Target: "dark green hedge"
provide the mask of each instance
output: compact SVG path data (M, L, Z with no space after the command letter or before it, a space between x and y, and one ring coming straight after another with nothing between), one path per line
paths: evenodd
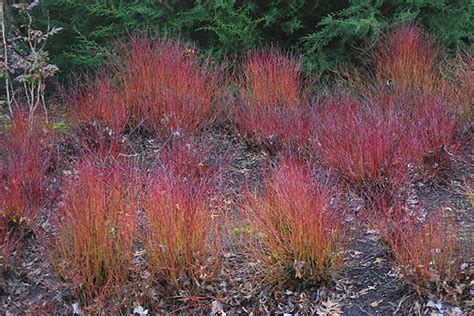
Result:
M176 36L193 41L202 49L220 57L230 54L240 54L249 48L273 44L304 54L307 68L320 72L329 70L342 62L355 62L371 48L384 30L395 23L418 22L450 52L467 48L472 40L474 27L473 16L474 6L472 0L449 1L445 0L360 0L348 1L326 0L286 0L264 1L210 0L206 1L154 0L43 0L41 24L47 24L44 13L48 12L50 24L64 28L64 32L56 37L49 48L54 61L67 73L74 68L95 65L102 62L115 41L131 32L143 30Z

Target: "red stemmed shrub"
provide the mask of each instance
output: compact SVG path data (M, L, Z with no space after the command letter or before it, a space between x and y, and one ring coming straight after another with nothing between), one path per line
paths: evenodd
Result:
M353 74L346 74L348 83L357 89L365 97L369 99L390 90L392 94L397 94L403 98L408 111L410 105L416 104L410 98L416 98L421 93L434 95L444 98L450 109L460 111L464 119L472 115L471 105L474 92L472 64L474 60L472 52L460 55L447 63L439 61L439 48L423 32L419 26L413 25L406 25L399 27L393 27L380 41L379 45L373 50L372 55L374 70L367 71L375 74L375 80L367 80L367 76L359 73Z
M158 160L161 165L160 167L169 169L173 174L181 176L184 179L194 181L199 181L203 178L209 177L216 172L219 166L216 162L211 161L212 156L212 151L215 150L215 146L211 143L207 142L204 140L197 140L185 138L174 139L174 142L168 146L162 149L161 154Z
M38 214L41 208L45 203L47 199L48 168L50 167L51 157L51 150L49 147L47 134L40 122L35 122L30 126L28 119L28 113L19 108L13 115L12 127L1 136L2 151L0 154L0 176L2 179L0 189L0 195L7 198L0 200L0 206L1 216L6 217L8 221L26 220L31 222Z
M280 147L285 144L291 143L297 147L308 140L308 135L310 119L309 109L306 105L307 83L304 82L301 71L301 61L294 58L275 49L268 49L261 51L251 51L248 55L238 80L239 94L235 108L235 120L240 131L248 137L260 144L266 146L270 149Z
M425 295L429 293L438 293L464 295L466 291L466 285L458 283L464 279L462 265L464 263L463 248L460 237L460 231L450 217L442 211L433 211L427 215L419 208L412 209L393 198L391 203L379 203L371 216L375 221L381 235L382 241L389 246L394 262L408 283L412 284L420 294Z
M2 209L6 205L14 205L14 203L6 203L10 199L20 198L17 196L12 196L5 190L6 182L4 178L0 176L0 200L2 204L2 208L0 214L0 274L4 273L9 270L10 264L11 256L16 246L29 231L22 228L25 228L21 226L23 218L19 218L6 211L9 209ZM1 168L0 166L0 174L3 174ZM32 219L31 215L30 213L28 219ZM21 206L24 203L20 203Z
M410 171L409 164L416 161L414 149L418 145L415 138L411 137L411 132L404 114L398 111L390 99L385 100L385 104L364 104L353 97L343 96L324 102L319 110L319 119L315 125L315 139L317 139L321 159L327 166L350 184L360 189L367 190L377 190L385 187L396 186L400 184Z
M474 98L474 50L470 50L472 51L460 54L448 62L446 69L450 71L443 72L444 76L442 81L438 89L437 93L445 98L449 104L460 110L463 123L467 123L468 127L472 120L474 112L472 105L472 101Z
M455 89L456 93L453 93L456 104L460 105L463 114L463 118L467 121L472 123L474 115L474 110L472 106L472 101L474 98L474 50L472 50L459 58L459 61L455 70L455 74L454 79L452 84L457 87L458 85L461 86L457 89Z
M383 194L397 188L411 176L416 175L415 170L421 171L417 174L436 179L447 174L450 169L451 155L456 152L455 133L460 116L441 98L436 97L429 93L421 92L394 93L389 91L384 91L378 95L362 101L350 96L338 97L323 101L318 108L314 126L314 138L321 161L341 178L368 197L377 192Z
M235 118L237 122L238 129L250 140L254 143L270 151L275 151L284 148L299 148L310 143L312 113L309 108L304 108L296 107L292 108L272 107L261 107L255 108L250 105L244 105L242 102L236 110Z
M276 49L269 49L261 51L250 51L243 66L243 72L239 81L239 86L244 97L250 101L251 105L255 107L278 106L287 107L300 106L302 97L303 81L301 70L302 62L287 54L282 53Z
M454 288L455 283L461 275L461 266L463 258L461 245L459 239L459 233L453 223L441 216L438 218L432 218L425 223L421 224L417 224L412 221L400 228L396 235L388 240L394 259L402 274L409 283L416 285L419 292L428 291L432 291L434 287L442 288L444 281Z
M92 158L90 159L104 162L112 160L118 161L122 160L128 152L128 139L124 135L115 133L111 129L105 128L105 129L99 126L90 126L87 128L76 130L74 134L73 134L76 140L76 144L78 147L78 151L81 156L87 156Z
M95 166L90 162L82 163L78 165L76 178L67 179L64 190L64 200L61 207L62 215L59 223L58 232L52 243L51 253L54 264L61 276L69 282L78 291L78 295L85 304L102 303L105 297L118 292L125 286L128 279L136 234L138 197L140 189L140 185L137 176L128 167L112 166Z
M100 127L103 129L108 129L115 134L121 134L124 130L128 121L130 120L131 112L125 102L123 92L110 76L103 72L97 75L95 79L91 78L86 78L84 86L72 89L66 92L66 99L75 122L80 124L82 128Z
M181 175L164 170L160 170L150 176L147 182L146 194L143 203L147 220L147 227L142 238L146 250L149 270L156 278L156 283L163 286L163 290L169 291L186 289L190 290L195 289L197 285L210 281L214 278L219 266L221 208L214 199L216 191L215 182L208 179L202 179L198 181L189 181Z
M104 161L110 158L118 158L120 154L126 152L126 145L124 141L124 133L128 124L131 119L131 111L125 101L123 92L119 85L113 80L112 76L102 71L94 79L89 77L85 79L85 85L66 91L66 100L69 106L72 118L77 125L73 132L78 148L82 155L92 156L99 160Z
M225 167L230 165L234 159L235 153L234 148L223 148L218 146L214 138L202 137L174 137L169 144L164 145L160 150L155 162L155 168L161 169L165 169L183 180L198 183L203 180L213 182L218 186L223 183L223 179L226 175L221 172Z
M423 143L422 145L425 151L433 151L442 146L449 146L453 145L455 129L459 119L459 117L449 106L449 105L437 97L428 95L421 95L415 98L415 110L413 114L413 119L417 120L415 128L419 132L419 137Z
M416 164L421 165L424 177L438 178L446 174L450 167L451 156L457 152L459 147L456 142L455 136L460 120L460 113L454 108L441 96L436 95L432 93L420 91L410 91L394 93L390 91L385 91L377 96L372 98L371 103L371 108L380 108L387 113L387 109L391 112L404 128L404 138L415 140L406 142L406 145L400 154L405 153L405 157L410 157L411 161Z
M375 64L375 72L376 78L379 83L385 83L389 84L400 91L404 91L408 88L422 88L426 91L432 91L436 88L438 75L436 62L437 62L438 51L436 47L426 35L422 31L420 27L413 25L407 25L399 27L395 27L382 38L378 47L373 53L373 57Z
M217 118L223 107L221 89L222 68L220 73L216 70L211 69L210 60L200 63L193 49L188 49L182 42L163 39L154 39L145 36L132 36L129 45L125 45L122 49L123 65L119 65L122 78L122 89L125 100L135 119L140 122L143 120L148 128L154 131L168 132L193 132L211 125Z
M331 274L342 265L344 254L349 242L342 220L335 208L336 192L330 189L326 183L310 174L311 167L300 163L290 158L280 160L279 165L265 172L262 191L252 192L247 188L244 213L254 233L255 240L251 249L251 254L256 255L264 274L276 281L282 278L292 280L300 279L307 282L316 282L327 281Z
M457 147L455 143L455 134L460 118L459 114L441 98L425 94L421 94L414 97L414 110L412 113L412 117L409 123L413 130L411 134L419 140L419 145L418 149L420 152L422 165L428 173L424 174L433 177L441 176L446 173L450 168L451 155L457 151Z

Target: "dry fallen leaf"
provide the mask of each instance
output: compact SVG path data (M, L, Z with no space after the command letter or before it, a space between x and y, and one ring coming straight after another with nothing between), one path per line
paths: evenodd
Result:
M148 315L149 310L148 309L144 309L141 305L139 305L135 307L133 311L134 314L137 314L141 316L144 315Z
M78 315L82 313L80 307L78 303L73 303L72 306L73 310L73 314L76 315Z
M474 205L474 192L468 192L467 194L469 202L472 204L470 205Z
M384 260L384 259L379 257L375 259L374 262L378 264L382 263Z
M379 302L377 301L372 302L370 305L372 308L375 308L379 306Z
M296 278L302 278L303 276L303 271L304 263L303 261L299 261L295 259L294 264L295 273Z
M329 299L330 300L324 301L326 302L321 302L321 308L323 312L327 315L332 316L341 315L341 311L339 303L337 301L333 301Z
M212 306L211 315L226 315L226 314L223 310L223 306L219 301L215 300L212 302Z

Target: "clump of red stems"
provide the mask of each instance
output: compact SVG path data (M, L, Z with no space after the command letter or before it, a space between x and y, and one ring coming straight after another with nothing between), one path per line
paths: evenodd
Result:
M100 164L95 165L89 161L79 163L74 178L67 179L64 189L64 199L61 206L62 216L59 223L58 232L53 241L50 250L54 265L62 277L76 289L81 300L85 305L102 304L106 298L121 291L127 284L131 262L135 248L136 227L137 223L137 211L140 189L140 182L134 171L127 166L111 165L105 166Z
M39 213L40 209L47 201L48 172L51 160L51 149L48 140L48 136L41 122L37 121L30 124L28 120L28 112L19 109L14 112L12 123L12 127L6 131L0 140L3 150L0 154L0 176L2 179L0 189L0 195L7 197L0 201L0 215L10 221L16 222L25 220L31 223Z
M240 92L244 98L248 100L254 108L262 107L274 107L278 106L285 107L289 107L300 106L303 96L303 80L301 72L302 61L282 52L276 49L267 49L260 51L253 51L249 52L243 66L243 72L240 77L239 82Z
M438 49L417 25L407 25L399 27L394 27L381 39L378 47L373 53L373 57L375 64L375 74L378 82L382 82L392 86L400 91L405 91L408 89L421 88L426 91L435 91L439 74L437 67Z
M146 186L146 192L143 203L147 220L147 226L142 238L147 255L148 263L148 268L157 284L165 291L171 292L185 289L198 291L200 286L215 279L220 267L220 238L222 218L222 208L215 181L208 177L190 179L181 174L165 168L149 176Z
M124 65L118 65L119 73L122 78L120 88L125 101L133 116L134 120L145 125L148 129L162 133L185 133L194 132L212 125L222 112L223 106L221 82L223 78L223 69L213 69L209 59L201 63L197 55L191 50L178 40L154 39L145 35L139 36L131 36L130 43L120 49Z
M353 97L343 96L325 101L318 110L319 116L315 129L315 138L317 142L321 159L327 166L348 183L362 190L374 190L387 187L398 186L406 177L410 171L410 164L416 161L414 150L418 145L418 140L410 136L411 131L404 114L397 110L391 99L382 105L378 104L365 104Z
M124 130L131 116L131 111L125 102L123 93L120 87L113 79L111 75L103 70L97 74L95 78L87 77L83 86L78 86L66 92L66 99L70 108L70 112L74 120L84 128L99 127L107 129L116 134L121 134Z
M408 207L405 203L398 201L395 197L388 202L379 201L370 218L375 219L375 224L379 231L383 242L387 244L390 249L395 264L407 282L413 285L421 295L442 293L443 294L458 293L454 296L463 296L467 290L466 285L463 286L461 281L466 277L465 258L463 254L463 247L460 237L460 231L451 217L445 211L433 211L428 213L419 207Z
M239 94L235 108L235 119L238 129L247 137L258 144L269 149L280 149L284 147L299 147L309 141L309 126L311 119L310 109L307 105L307 88L308 84L303 78L301 71L301 61L276 49L268 49L260 51L250 51L244 63L244 68L238 80Z
M337 196L336 192L331 190L327 184L316 176L311 175L311 166L300 163L291 158L281 159L278 165L266 171L264 175L264 189L254 192L247 188L244 210L245 215L252 232L254 240L250 252L257 257L260 266L265 277L275 281L283 279L296 280L312 283L317 283L327 281L333 272L340 268L343 263L343 258L349 242L341 217L333 203Z

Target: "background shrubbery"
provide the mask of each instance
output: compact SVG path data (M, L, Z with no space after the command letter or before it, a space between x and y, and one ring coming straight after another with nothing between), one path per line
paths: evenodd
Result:
M432 1L422 0L371 1L367 0L339 1L324 0L320 1L288 0L260 1L235 0L169 1L143 0L109 0L105 1L87 0L46 0L41 2L43 12L39 21L45 27L47 23L65 28L62 35L53 39L49 48L54 62L66 73L73 68L95 65L104 61L115 40L137 30L147 30L175 36L179 35L185 40L192 40L202 49L221 59L225 54L240 54L251 48L274 44L284 49L291 49L305 56L305 68L321 72L332 70L340 63L350 62L359 64L388 26L398 23L417 22L432 36L436 38L448 50L457 51L470 45L474 23L473 15L474 9L470 0L447 1L443 0Z

